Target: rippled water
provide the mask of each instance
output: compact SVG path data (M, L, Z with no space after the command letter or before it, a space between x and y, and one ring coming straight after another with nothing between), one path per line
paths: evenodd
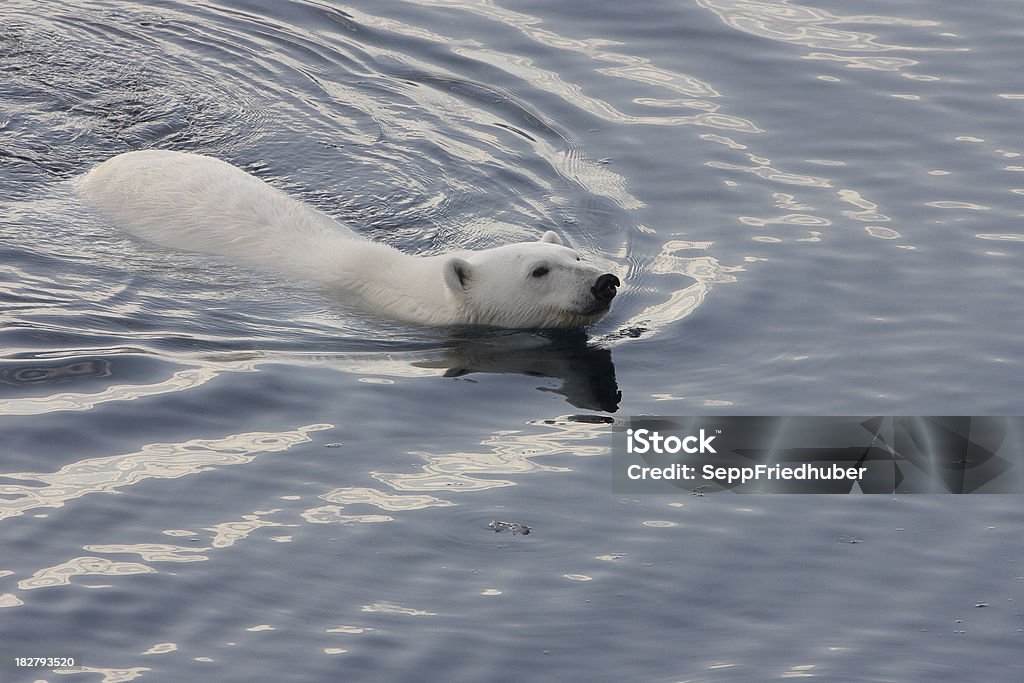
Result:
M1019 6L1009 3L767 1L508 3L483 0L132 2L6 0L0 7L0 650L0 680L583 680L740 681L803 677L837 680L1019 681L1024 675L1024 561L1020 497L614 497L609 482L610 423L620 414L1021 414L1024 342L1024 158ZM584 335L423 329L353 315L307 284L210 257L170 252L132 240L80 206L69 181L111 155L148 146L197 152L229 160L368 236L416 253L494 246L555 230L576 249L617 266L625 285L610 316ZM74 656L87 672L13 669L11 656ZM489 530L491 520L529 525L529 535Z

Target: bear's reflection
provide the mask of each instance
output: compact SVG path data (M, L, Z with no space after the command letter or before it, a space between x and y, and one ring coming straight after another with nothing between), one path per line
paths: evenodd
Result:
M417 367L446 369L445 377L457 377L473 373L509 373L564 380L559 388L539 387L544 391L550 391L563 395L570 404L578 408L608 412L616 412L622 397L617 384L611 350L592 345L584 332L539 331L535 332L511 331L496 331L484 333L468 331L453 333L440 358L413 362Z

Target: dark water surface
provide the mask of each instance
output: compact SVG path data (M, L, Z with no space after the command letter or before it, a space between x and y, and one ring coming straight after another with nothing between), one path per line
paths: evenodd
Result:
M610 485L610 423L625 414L1022 414L1024 337L1024 18L1019 3L719 0L557 3L456 0L147 2L6 0L0 6L0 427L0 681L502 681L547 680L652 681L1018 681L1024 679L1024 503L1019 496L613 496ZM494 246L555 230L583 254L612 263L626 284L610 316L586 335L420 329L354 315L306 284L209 257L169 252L130 239L79 206L69 181L117 152L155 147L211 154L240 166L371 237L420 254ZM74 656L86 671L14 669L12 656ZM530 525L527 536L488 530L491 519Z

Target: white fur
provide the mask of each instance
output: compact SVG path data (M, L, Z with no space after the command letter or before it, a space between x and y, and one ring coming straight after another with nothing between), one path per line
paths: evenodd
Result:
M146 150L122 154L102 163L82 177L77 185L86 200L136 235L166 247L227 256L315 281L366 310L404 321L432 325L476 324L515 328L580 327L596 322L608 309L597 304L590 289L602 271L581 263L577 252L564 246L556 234L548 231L538 242L519 243L478 251L461 251L439 256L417 257L359 237L330 217L303 204L234 166L210 157L170 151ZM540 267L549 271L539 278L532 274Z

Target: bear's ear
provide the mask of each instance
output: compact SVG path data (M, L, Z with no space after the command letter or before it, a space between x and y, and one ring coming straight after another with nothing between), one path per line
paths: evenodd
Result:
M561 239L554 231L546 231L539 241L539 242L544 243L549 243L559 245L564 245Z
M472 265L465 260L457 257L453 257L444 262L443 269L444 279L446 284L455 294L460 295L465 293L469 286L474 274Z

